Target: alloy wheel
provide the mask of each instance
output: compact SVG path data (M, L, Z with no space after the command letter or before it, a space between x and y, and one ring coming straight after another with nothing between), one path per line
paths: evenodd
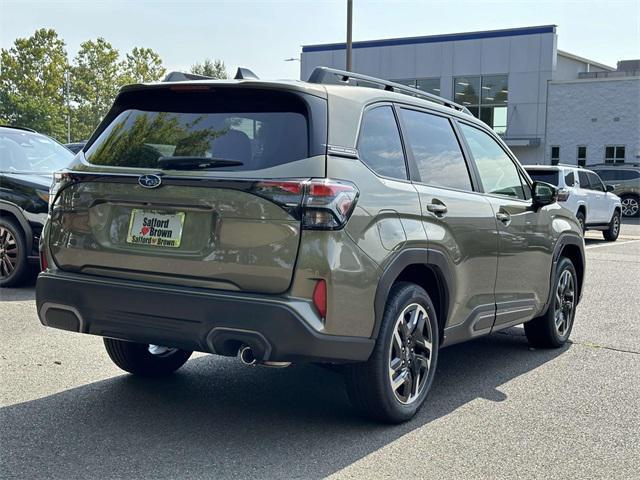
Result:
M620 221L619 214L615 213L613 219L612 232L614 237L617 237L620 227Z
M564 270L561 275L557 287L555 297L555 304L554 315L556 332L561 337L565 337L569 332L573 318L575 307L575 282L572 273L568 270Z
M627 197L621 200L621 204L622 212L623 216L631 217L637 215L640 208L638 200L632 197Z
M8 278L14 271L17 265L19 254L18 247L15 236L8 228L0 226L0 278Z
M389 380L396 399L403 404L411 404L419 398L426 388L431 363L433 344L432 330L427 311L420 304L412 303L403 310L396 321L394 328L389 356Z

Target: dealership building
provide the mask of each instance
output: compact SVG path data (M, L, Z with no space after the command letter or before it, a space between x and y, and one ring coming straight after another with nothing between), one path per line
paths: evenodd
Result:
M549 25L501 30L353 42L352 71L406 84L454 101L465 106L500 134L507 144L523 163L532 164L557 163L580 164L640 162L640 61L619 62L615 68L557 49L556 25ZM302 46L301 79L307 79L317 65L345 69L345 43Z

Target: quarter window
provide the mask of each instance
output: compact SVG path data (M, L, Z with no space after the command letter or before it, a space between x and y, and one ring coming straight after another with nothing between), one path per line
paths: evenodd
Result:
M569 171L565 176L565 185L568 187L573 187L575 184L574 173L571 171Z
M406 166L399 132L394 113L390 106L382 106L365 111L358 148L361 159L375 172L383 176L400 179L407 179Z
M421 182L431 185L464 190L473 190L467 166L460 147L449 120L446 118L418 111L403 108L401 112L407 133L407 139L417 166Z
M475 161L485 192L525 200L527 196L523 187L521 176L515 164L498 143L488 134L474 127L465 124L461 124L462 131Z

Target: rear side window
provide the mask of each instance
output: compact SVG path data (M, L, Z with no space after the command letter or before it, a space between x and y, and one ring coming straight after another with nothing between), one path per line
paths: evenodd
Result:
M86 160L93 164L128 167L159 168L158 160L163 157L196 157L206 159L234 160L243 164L217 169L222 170L260 170L309 157L309 125L305 103L293 95L280 92L224 90L220 88L220 92L176 93L167 90L143 95L137 108L123 108L86 151Z
M540 181L552 184L553 185L558 186L559 182L559 172L552 170L534 170L526 169L531 179L535 181Z
M586 172L580 171L579 170L578 175L580 186L580 188L589 189L590 187L589 179L588 178Z
M485 192L524 200L528 198L527 192L523 186L523 180L515 164L497 142L489 135L480 129L461 123L460 126L477 166L483 186Z
M407 176L406 167L398 126L392 108L388 106L380 106L365 111L358 146L359 155L363 162L370 167L373 171L382 176L406 180Z
M419 181L426 184L464 190L472 190L468 169L459 144L448 119L438 116L418 111L401 108L403 121L407 132L407 139L415 160L420 177Z

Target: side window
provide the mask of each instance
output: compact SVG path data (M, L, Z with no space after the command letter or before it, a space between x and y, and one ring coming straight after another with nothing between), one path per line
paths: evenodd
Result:
M359 155L363 162L375 172L383 176L406 180L407 176L405 161L399 131L393 111L390 106L381 106L365 111L358 145Z
M407 141L413 154L420 177L419 181L431 185L472 191L471 181L463 154L450 122L447 118L422 112L403 108L401 112L407 134Z
M569 171L565 176L564 181L565 181L565 185L569 187L573 187L575 184L575 180L573 171Z
M591 172L587 172L587 174L589 179L590 189L598 191L605 192L606 190L602 182L599 177L595 174Z
M590 187L589 180L587 176L586 172L580 171L579 170L578 175L580 186L580 188L587 189L591 188Z
M515 164L496 141L489 135L481 130L462 123L460 125L477 167L485 192L493 194L506 196L523 200L527 198L519 172Z

